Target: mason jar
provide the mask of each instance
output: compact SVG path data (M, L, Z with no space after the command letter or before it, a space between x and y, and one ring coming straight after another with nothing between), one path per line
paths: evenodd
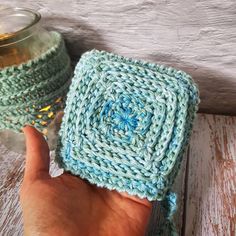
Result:
M0 71L5 69L5 68L26 63L39 57L55 45L55 40L52 36L52 33L44 29L41 25L41 18L40 14L29 9L17 8L8 8L0 10ZM42 126L41 132L46 136L49 141L51 150L55 146L56 134L59 127L62 114L63 104L63 98L59 97L55 100L55 104L48 104L46 107L40 108L40 112L35 119L36 120L45 115L50 119L46 121L40 121ZM8 149L20 152L24 151L25 147L24 134L8 129L0 129L0 137L1 143L5 145ZM52 113L49 109L56 105L58 110ZM29 125L34 125L35 121L33 119ZM65 76L69 77L69 73Z

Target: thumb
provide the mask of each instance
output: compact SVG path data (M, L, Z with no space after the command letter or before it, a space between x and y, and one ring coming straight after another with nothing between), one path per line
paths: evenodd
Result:
M49 152L49 148L47 143L42 134L34 128L30 126L25 126L27 127L22 128L26 138L26 160L25 169L24 180L29 181L36 180L34 179L46 178L50 177L49 172L49 165L50 161Z

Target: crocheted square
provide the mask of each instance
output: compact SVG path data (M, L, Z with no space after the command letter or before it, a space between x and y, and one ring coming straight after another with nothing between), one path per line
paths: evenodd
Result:
M173 182L179 168L185 147L186 147L199 100L198 91L190 76L183 72L172 68L127 58L102 51L93 50L84 54L76 67L74 76L67 99L65 111L59 137L57 152L57 159L61 167L75 175L79 176L98 186L124 191L142 198L146 197L150 200L162 200Z

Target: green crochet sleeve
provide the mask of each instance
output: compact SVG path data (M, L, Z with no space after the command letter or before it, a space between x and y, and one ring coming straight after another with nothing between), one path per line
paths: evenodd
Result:
M19 132L24 125L29 124L33 125L41 130L50 123L57 111L63 107L63 101L69 87L71 75L71 69L69 56L67 54L63 40L60 34L56 32L51 32L51 35L54 39L55 43L53 47L39 57L22 64L5 68L0 71L0 110L1 114L0 119L0 129L10 129Z

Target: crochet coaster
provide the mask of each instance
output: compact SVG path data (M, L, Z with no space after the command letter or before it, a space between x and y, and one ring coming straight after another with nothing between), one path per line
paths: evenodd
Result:
M163 200L178 171L186 145L187 145L193 121L199 101L198 90L190 76L183 72L172 68L127 58L102 51L93 50L84 54L76 67L74 77L67 98L65 112L60 132L57 153L57 160L64 169L98 186L127 193L151 200Z
M57 111L63 107L63 98L68 90L70 82L71 74L70 60L67 54L62 37L58 32L51 32L51 36L54 41L54 46L37 58L16 66L7 67L0 70L0 129L11 129L15 131L20 131L25 124L31 124L41 130L51 121Z

